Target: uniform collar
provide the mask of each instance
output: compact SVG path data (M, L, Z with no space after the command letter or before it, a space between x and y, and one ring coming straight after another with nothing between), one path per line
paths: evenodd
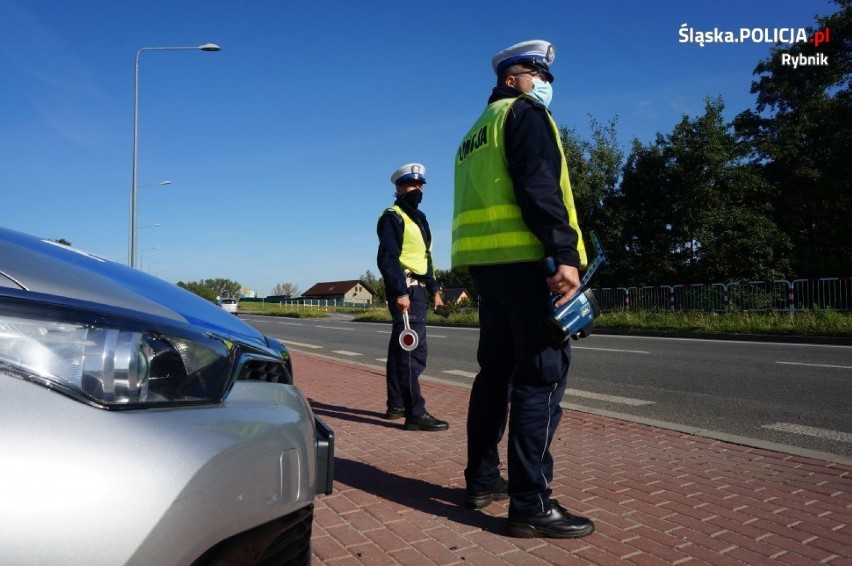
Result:
M537 106L549 113L549 110L537 100L528 95L522 91L513 87L509 87L504 85L504 86L495 87L492 92L492 94L488 101L488 105L497 101L509 98L523 98L528 101L534 106Z
M419 209L415 209L409 206L403 199L397 198L395 202L395 205L399 206L405 213L412 217L413 217L419 212Z
M509 98L516 98L521 96L525 93L519 89L503 85L494 88L488 102L490 104L498 100Z

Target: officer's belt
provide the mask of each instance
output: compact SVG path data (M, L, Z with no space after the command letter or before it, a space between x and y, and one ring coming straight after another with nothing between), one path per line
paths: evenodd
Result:
M411 276L411 272L409 270L405 270L404 273L406 281L406 286L409 287L416 286L420 286L425 287L426 283L416 278Z

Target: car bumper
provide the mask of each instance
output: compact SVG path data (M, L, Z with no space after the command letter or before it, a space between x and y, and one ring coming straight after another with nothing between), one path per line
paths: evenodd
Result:
M316 493L331 494L333 489L334 467L334 432L323 420L315 415L316 445Z
M43 387L0 374L0 451L4 460L4 481L0 483L0 525L1 562L51 564L189 564L223 541L311 508L316 492L330 492L333 479L333 433L319 419L315 420L302 394L292 385L246 381L237 382L228 398L219 405L133 411L110 411L92 408ZM300 535L310 542L310 529Z

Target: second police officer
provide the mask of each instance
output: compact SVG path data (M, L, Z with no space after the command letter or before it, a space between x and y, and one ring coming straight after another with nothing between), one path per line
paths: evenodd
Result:
M387 407L385 418L393 420L405 417L405 430L440 431L448 429L448 423L432 416L426 411L425 400L420 390L419 377L426 365L427 355L426 332L427 294L433 298L435 308L443 307L439 284L434 277L431 253L432 235L425 215L419 208L426 179L424 165L410 162L392 173L391 180L396 190L396 199L392 207L386 209L379 219L377 227L379 242L377 264L384 281L388 306L393 322L386 363ZM404 314L407 314L410 327L417 335L416 347L409 351L401 346L399 339L405 328Z

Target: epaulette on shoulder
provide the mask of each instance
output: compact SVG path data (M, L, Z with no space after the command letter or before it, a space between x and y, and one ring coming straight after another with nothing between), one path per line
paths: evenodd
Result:
M390 207L386 209L385 214L389 214L394 216L401 225L404 221L401 215L398 211L391 207Z

